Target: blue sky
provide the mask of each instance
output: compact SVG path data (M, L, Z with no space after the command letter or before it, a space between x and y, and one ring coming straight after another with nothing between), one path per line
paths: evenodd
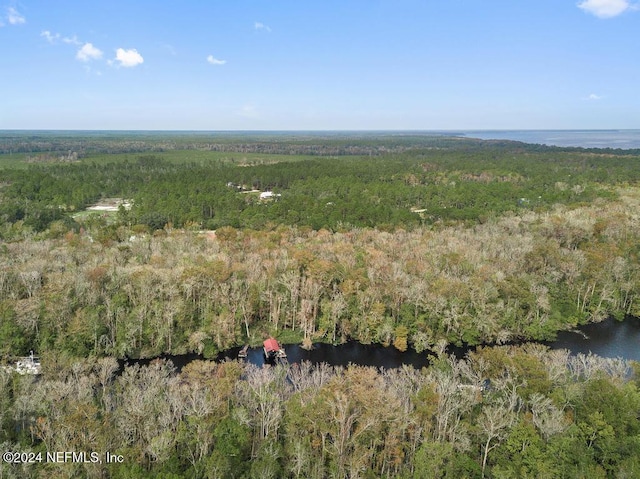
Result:
M140 1L0 0L0 129L285 130L398 130L640 128L640 3L626 0L237 0L230 1L174 0Z

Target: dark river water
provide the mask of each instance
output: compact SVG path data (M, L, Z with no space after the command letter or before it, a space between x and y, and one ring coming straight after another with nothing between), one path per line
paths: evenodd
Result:
M630 318L620 322L611 318L599 323L586 325L580 328L582 334L570 332L559 333L556 341L547 344L554 349L569 349L573 354L582 353L587 354L591 352L603 357L617 358L619 357L628 360L640 361L640 318Z
M382 368L397 368L404 364L419 368L429 366L429 351L418 353L411 349L403 353L392 347L386 347L379 345L364 345L353 341L337 346L317 342L311 350L306 350L295 344L285 345L288 360L290 364L306 361L313 363L326 363L336 366L345 366L351 363ZM621 322L609 319L602 322L581 327L578 332L560 332L556 341L543 343L553 349L567 349L574 354L582 353L586 354L591 353L606 357L640 361L640 318L629 318ZM179 370L191 361L204 358L195 354L177 356L166 356ZM260 366L265 362L261 348L249 348L246 361ZM216 360L237 359L240 348L234 348L220 354ZM451 352L462 358L469 349L457 348ZM150 363L151 359L132 361L142 365Z
M284 346L287 355L287 359L290 364L306 361L313 363L320 363L324 362L336 366L346 366L352 363L365 366L371 366L389 368L396 368L406 364L419 368L429 366L428 352L418 353L414 350L410 349L403 353L393 347L385 347L378 344L365 345L352 341L347 343L335 346L329 344L319 343L314 344L312 350L306 350L297 345L292 344ZM247 360L255 364L264 364L262 348L249 348ZM236 348L220 355L232 358L237 357L237 352L240 348Z

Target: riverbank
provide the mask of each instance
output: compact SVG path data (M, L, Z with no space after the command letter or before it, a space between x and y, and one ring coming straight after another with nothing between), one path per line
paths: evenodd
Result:
M418 352L411 348L403 352L392 346L385 346L378 344L361 344L355 341L349 341L343 344L313 343L311 350L298 343L282 343L286 350L289 364L299 364L305 362L315 365L324 363L330 366L340 366L345 367L351 365L375 367L381 369L391 369L409 366L419 369L429 366L440 355L434 351ZM640 362L640 319L630 317L621 322L613 318L609 318L599 323L580 326L577 330L560 332L556 341L524 341L507 345L512 346L541 345L553 350L566 350L572 355L586 355L593 354L606 358ZM164 355L152 358L119 360L120 370L126 365L135 365L146 366L159 359L170 361L178 371L194 361L206 361L221 362L238 359L241 347L234 347L219 353L214 357L208 358L200 354ZM452 354L459 359L465 358L468 353L480 348L492 347L497 345L475 345L477 346L450 347L443 351L445 355ZM242 360L259 367L265 363L261 346L247 348L247 356Z

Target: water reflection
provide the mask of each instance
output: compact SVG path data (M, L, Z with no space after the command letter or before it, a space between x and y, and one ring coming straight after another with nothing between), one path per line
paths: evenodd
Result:
M288 361L291 364L307 361L315 364L324 362L334 366L345 366L353 364L389 369L409 365L419 369L429 365L430 351L419 353L411 349L403 353L392 347L386 347L379 345L364 345L353 341L337 346L317 342L311 350L306 350L297 345L285 345ZM578 332L560 332L556 341L544 343L552 349L567 349L573 354L581 353L586 354L592 353L605 357L640 361L640 318L629 318L621 322L611 318L602 322L581 327ZM176 368L180 370L191 361L204 358L196 354L178 355L180 356L167 355L162 358L171 360ZM262 347L248 348L246 361L258 365L264 364ZM236 359L241 348L237 347L221 353L215 360ZM454 348L450 352L462 358L470 348ZM143 365L150 363L154 359L143 359L128 362Z
M615 358L619 357L628 360L640 361L640 318L629 318L624 321L615 321L612 317L599 323L587 325L579 328L580 333L572 332L560 332L556 341L546 344L553 349L568 349L574 354L582 353L587 354L591 352L603 357Z
M298 363L302 361L308 361L312 363L320 363L325 362L334 366L345 366L353 364L383 368L398 368L404 364L411 365L416 368L421 368L429 365L429 352L418 353L414 350L410 349L403 353L393 347L386 347L379 345L364 345L353 341L336 346L322 343L315 343L312 350L306 350L297 345L285 345L287 357L289 364ZM260 365L264 363L262 348L249 348L246 361ZM221 354L218 359L228 358L235 359L240 348L235 348Z
M544 343L552 349L567 349L573 354L581 353L586 354L592 353L605 357L640 361L640 318L630 318L620 322L611 318L601 322L581 327L578 332L560 332L556 341ZM350 363L383 368L396 368L406 364L417 368L428 367L430 356L429 350L418 354L415 350L410 349L403 353L392 347L386 347L379 345L365 345L354 342L335 346L328 344L317 343L312 350L308 351L297 345L285 345L289 363L295 363L305 360L315 364L323 362L337 366L346 366ZM247 360L254 364L264 364L262 348L249 348ZM222 354L219 359L226 357L235 359L240 348L235 348ZM462 358L471 348L454 348L450 352Z

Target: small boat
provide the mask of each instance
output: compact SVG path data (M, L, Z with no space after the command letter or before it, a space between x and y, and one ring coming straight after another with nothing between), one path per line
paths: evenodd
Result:
M286 360L286 355L285 351L272 336L263 342L263 349L265 360L269 362L273 362L282 360Z
M30 351L30 356L21 358L15 363L14 370L19 374L23 375L27 374L38 375L41 373L41 365L38 357L34 356L33 351Z

